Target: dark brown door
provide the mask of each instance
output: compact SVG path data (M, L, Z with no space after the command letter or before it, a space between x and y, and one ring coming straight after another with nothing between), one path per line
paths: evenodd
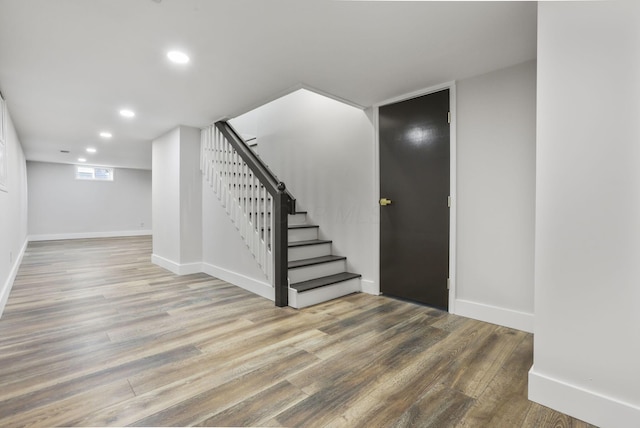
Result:
M380 176L380 246L381 292L386 295L400 297L448 310L449 231L450 149L449 105L449 89L441 91L379 108ZM389 205L385 199L391 200Z

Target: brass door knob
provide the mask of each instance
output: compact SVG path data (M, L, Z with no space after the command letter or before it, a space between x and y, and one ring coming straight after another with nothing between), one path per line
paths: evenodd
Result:
M393 202L389 199L385 198L381 198L379 202L381 206L386 206L391 204Z

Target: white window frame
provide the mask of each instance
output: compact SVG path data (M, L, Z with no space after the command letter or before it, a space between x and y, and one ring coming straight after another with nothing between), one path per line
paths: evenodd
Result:
M88 181L111 182L115 181L115 168L111 167L92 166L86 165L75 165L75 170L74 175L76 180ZM103 169L110 170L110 178L108 179L100 178L96 178L96 173L95 173L97 169ZM86 177L79 176L80 168L88 169L86 170L92 169L91 177L85 176Z

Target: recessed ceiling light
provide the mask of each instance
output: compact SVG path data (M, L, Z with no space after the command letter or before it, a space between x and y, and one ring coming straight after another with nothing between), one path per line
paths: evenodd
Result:
M86 162L86 158L78 158L78 161L81 162Z
M89 153L96 153L97 150L94 148L88 148L85 150Z
M127 118L132 118L135 116L135 112L131 111L133 110L125 109L121 109L119 112L120 115Z
M110 132L106 132L100 132L100 137L107 139L112 138L112 134Z
M179 64L184 64L189 63L190 59L185 53L178 51L169 51L167 54L168 59L173 62Z

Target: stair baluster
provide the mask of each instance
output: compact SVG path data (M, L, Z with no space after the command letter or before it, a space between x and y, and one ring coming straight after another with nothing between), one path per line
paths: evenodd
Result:
M257 261L262 271L275 287L276 306L286 306L288 294L287 265L287 215L295 212L295 199L286 191L284 186L244 142L227 122L218 122L202 130L201 135L201 171Z

